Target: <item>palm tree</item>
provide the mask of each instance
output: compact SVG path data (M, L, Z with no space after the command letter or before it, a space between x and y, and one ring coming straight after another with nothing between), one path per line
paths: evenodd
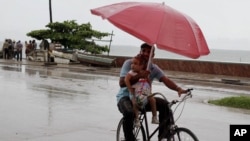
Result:
M52 20L52 9L51 0L49 0L49 7L50 19L50 23L54 22Z

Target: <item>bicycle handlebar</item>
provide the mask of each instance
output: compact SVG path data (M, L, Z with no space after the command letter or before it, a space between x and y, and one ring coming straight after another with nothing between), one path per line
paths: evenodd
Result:
M187 92L186 95L180 100L172 100L169 105L170 107L177 103L182 102L189 98L192 98L192 93L190 92L194 89L192 88L190 88L185 91Z
M190 92L194 89L192 88L188 88L190 89L185 90L186 92L185 96L180 100L172 100L169 104L170 107L177 103L185 101L187 99L192 97L192 92ZM155 96L156 95L160 95L161 96L167 101L166 97L161 93L157 92L155 93L154 93L148 96L149 97Z

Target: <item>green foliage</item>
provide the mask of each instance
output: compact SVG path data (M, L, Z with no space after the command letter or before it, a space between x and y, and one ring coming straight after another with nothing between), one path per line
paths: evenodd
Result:
M49 30L43 29L45 30L41 29L43 30L37 30L27 33L27 36L31 36L33 38L40 40L44 39L48 39L51 37L49 36L52 32Z
M66 48L69 49L80 49L84 50L93 54L99 54L103 52L108 52L108 46L103 46L97 45L94 41L94 39L102 39L102 38L110 35L110 33L103 33L92 29L92 27L90 23L78 25L74 20L70 21L65 21L61 23L59 22L50 23L45 26L49 29L47 29L35 30L28 33L26 35L39 40L44 39L49 39L52 41L60 43Z
M238 97L229 97L217 100L211 100L208 102L216 105L224 106L233 107L237 108L250 109L250 97L248 96L240 96Z

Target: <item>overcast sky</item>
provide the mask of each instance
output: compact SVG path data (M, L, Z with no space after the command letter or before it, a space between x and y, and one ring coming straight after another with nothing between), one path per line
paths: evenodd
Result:
M173 8L188 15L194 19L200 27L207 41L209 48L238 49L245 49L250 50L250 15L249 17L250 9L250 0L138 0L136 1L149 2L157 2L161 3L163 2ZM49 23L49 0L0 0L1 3L0 8L1 12L0 13L0 42L7 38L18 40L29 40L30 38L26 36L26 33L38 29L44 29L45 25ZM53 16L53 22L57 21L61 22L67 20L75 20L80 24L90 22L93 28L102 32L109 32L114 31L115 37L114 35L112 44L129 45L140 45L141 41L122 31L114 26L106 20L103 20L99 17L91 14L90 10L105 5L125 1L123 0L52 0ZM125 0L130 1L132 0Z

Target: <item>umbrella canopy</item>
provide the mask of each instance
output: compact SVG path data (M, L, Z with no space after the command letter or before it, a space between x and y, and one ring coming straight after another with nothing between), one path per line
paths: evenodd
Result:
M207 45L206 41L201 30L194 20L188 16L162 3L134 2L123 2L92 9L91 8L91 13L95 15L100 16L104 19L108 19L113 25L147 43L152 45L156 45L160 49L166 50L175 53L192 58L197 58L202 55L206 55L210 52Z

